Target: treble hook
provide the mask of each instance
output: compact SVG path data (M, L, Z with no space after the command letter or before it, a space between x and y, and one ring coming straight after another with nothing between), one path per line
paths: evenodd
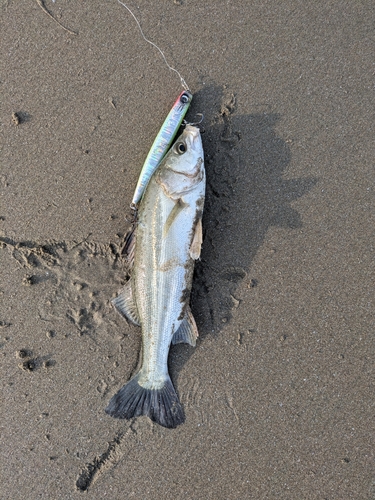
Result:
M193 122L195 123L188 122L185 120L183 120L182 125L184 126L189 125L194 126L198 125L202 123L204 119L204 115L201 113L197 113L197 116L199 116L202 118L197 122Z

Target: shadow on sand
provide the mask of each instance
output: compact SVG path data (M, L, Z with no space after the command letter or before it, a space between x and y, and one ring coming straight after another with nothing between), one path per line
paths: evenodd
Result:
M224 324L231 320L236 288L243 279L247 279L252 287L258 284L248 274L255 256L262 244L270 227L275 226L295 229L303 226L299 213L290 206L292 202L309 192L318 180L310 177L288 180L283 177L291 158L291 152L286 142L276 135L276 127L281 115L269 111L267 105L259 107L261 112L247 115L236 115L236 97L220 87L211 85L195 94L190 116L203 111L205 117L202 129L207 180L205 208L203 220L204 238L201 260L196 263L191 301L201 340L208 334L217 334ZM177 366L173 361L173 351L180 347L172 347L171 371L177 374L194 350L187 347L184 355L179 351Z

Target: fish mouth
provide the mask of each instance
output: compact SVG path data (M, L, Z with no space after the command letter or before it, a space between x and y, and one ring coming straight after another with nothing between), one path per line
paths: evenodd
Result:
M191 125L186 125L185 132L186 138L185 136L186 141L189 145L193 147L201 141L200 132L199 128L195 126Z

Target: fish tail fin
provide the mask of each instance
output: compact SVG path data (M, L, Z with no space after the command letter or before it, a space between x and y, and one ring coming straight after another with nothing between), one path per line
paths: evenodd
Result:
M141 372L139 372L112 397L105 411L114 418L127 419L143 415L147 416L153 421L164 427L170 428L174 428L183 423L185 419L183 410L177 394L168 375L162 388L153 389L143 387L139 383Z

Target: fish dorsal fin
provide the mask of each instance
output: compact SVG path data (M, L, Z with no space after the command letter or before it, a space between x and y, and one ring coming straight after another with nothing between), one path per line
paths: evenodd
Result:
M195 347L196 343L196 340L198 336L198 331L196 323L193 315L189 306L186 311L184 318L181 323L178 329L174 334L172 338L172 344L187 343Z
M138 312L137 307L134 300L131 280L129 280L120 291L119 295L115 298L111 300L111 302L119 313L135 325L140 326L140 321Z
M136 240L136 224L133 224L133 226L127 233L125 237L125 243L122 251L122 255L125 255L127 263L127 267L129 272L130 273L133 268L134 264L134 256Z
M200 256L202 243L203 241L202 218L199 218L196 225L194 234L189 253L192 259L197 260Z

